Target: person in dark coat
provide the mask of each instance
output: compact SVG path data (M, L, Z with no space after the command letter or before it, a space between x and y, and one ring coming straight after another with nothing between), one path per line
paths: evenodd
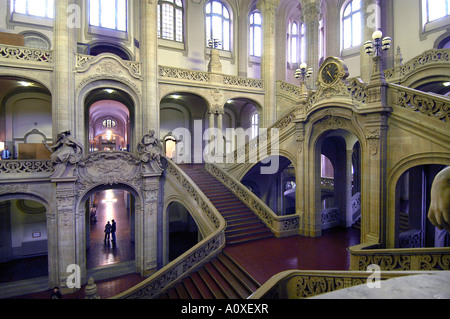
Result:
M104 229L105 234L105 238L104 240L106 243L107 239L109 243L110 238L111 230L112 227L109 221L108 221L106 225L105 226L105 231Z
M112 242L115 243L116 241L116 224L115 220L112 220L111 230L112 238Z

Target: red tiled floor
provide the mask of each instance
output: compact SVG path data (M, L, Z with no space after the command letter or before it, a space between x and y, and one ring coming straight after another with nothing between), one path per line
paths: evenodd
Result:
M236 260L255 279L262 284L276 274L283 271L295 269L304 270L348 270L350 265L349 255L346 249L351 246L359 244L360 238L360 231L349 227L349 229L335 229L323 232L323 236L319 238L309 238L297 236L279 239L274 238L266 239L255 242L244 243L236 246L227 246L224 251Z

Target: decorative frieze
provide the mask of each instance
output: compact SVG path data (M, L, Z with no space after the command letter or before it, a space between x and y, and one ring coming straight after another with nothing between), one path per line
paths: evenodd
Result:
M52 161L29 160L23 161L0 161L0 174L24 173L52 173L54 169Z

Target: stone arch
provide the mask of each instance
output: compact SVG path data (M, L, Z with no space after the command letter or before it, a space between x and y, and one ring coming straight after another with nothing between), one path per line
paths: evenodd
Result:
M344 148L341 152L352 150L357 141L361 147L361 161L364 161L365 151L368 148L365 134L358 122L358 116L355 117L352 111L352 107L342 105L331 108L325 107L313 112L309 116L309 122L306 128L306 155L304 167L305 187L305 204L304 209L307 214L306 221L310 228L309 232L312 237L321 236L322 232L321 219L321 164L321 159L322 146L327 137L334 136L341 138L343 142ZM341 223L348 226L350 217L349 207L351 198L351 191L349 183L348 171L344 176L343 180L346 185L343 191L344 200L341 206L345 209L345 212L341 212ZM349 166L341 163L344 168Z
M401 176L410 169L422 165L445 165L450 166L450 158L448 153L432 152L430 153L415 154L405 158L396 163L387 176L387 213L388 217L386 223L386 234L387 232L386 244L387 248L394 248L396 243L396 237L395 239L396 229L396 187Z
M115 90L126 98L121 98L105 95L104 98L112 99L116 100L125 105L128 109L130 114L131 128L131 133L128 142L131 151L135 150L140 132L143 126L139 120L140 116L141 104L140 91L128 81L124 81L120 78L109 79L107 78L88 78L86 82L78 87L76 95L78 108L83 116L78 116L76 121L77 133L75 137L79 140L84 142L85 145L89 145L87 130L88 130L87 124L86 113L89 111L88 100L91 95L102 90L109 89ZM89 147L85 147L85 151L87 151Z

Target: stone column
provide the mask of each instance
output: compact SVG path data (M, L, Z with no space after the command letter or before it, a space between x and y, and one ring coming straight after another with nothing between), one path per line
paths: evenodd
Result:
M142 64L142 95L141 104L142 109L136 111L137 120L135 130L136 136L141 136L147 133L152 128L155 132L155 136L159 138L160 130L159 93L158 86L158 57L157 17L157 0L140 0L140 61Z
M376 242L383 243L385 235L382 231L385 229L386 217L386 206L387 198L386 193L387 185L387 147L388 115L380 113L368 114L368 121L365 128L366 132L366 146L363 151L362 163L361 208L362 215L361 236L361 243L370 242Z
M63 293L71 293L75 292L77 287L70 286L78 282L83 283L85 280L85 259L81 260L80 252L85 248L84 227L84 222L80 222L80 219L74 210L76 202L76 195L75 184L76 178L60 178L51 180L56 184L56 199L57 205L55 218L57 233L56 239L58 266L58 274L59 286Z
M76 56L77 44L77 29L68 22L68 5L73 4L73 0L57 0L55 4L54 33L54 72L52 97L53 131L53 139L56 140L57 134L63 131L73 130L75 123L74 115L75 97L74 99L75 89L75 75L73 71Z
M140 204L136 205L137 211L136 217L137 221L136 226L136 243L137 249L136 264L137 272L144 276L148 276L157 269L158 261L158 239L157 237L158 231L157 227L158 223L157 219L162 208L160 200L164 197L160 192L160 177L163 171L155 171L153 172L143 174L143 198Z
M312 0L314 1L306 2L306 0L302 10L302 19L305 26L305 33L307 44L306 49L307 47L307 57L306 61L301 61L307 63L308 68L313 68L313 73L311 77L313 80L311 81L310 88L315 89L315 81L319 67L319 22L321 18L321 14L320 5L316 0Z
M258 8L261 13L263 21L263 46L261 62L261 77L264 82L265 93L264 104L263 118L262 127L268 127L274 123L277 119L276 98L276 35L275 31L276 25L276 13L280 0L260 0L258 3Z
M360 67L360 78L365 82L369 82L372 72L373 63L372 59L369 55L365 53L364 48L364 42L368 40L372 40L372 34L381 27L380 22L380 7L379 0L362 0L362 39L360 55L361 64Z

